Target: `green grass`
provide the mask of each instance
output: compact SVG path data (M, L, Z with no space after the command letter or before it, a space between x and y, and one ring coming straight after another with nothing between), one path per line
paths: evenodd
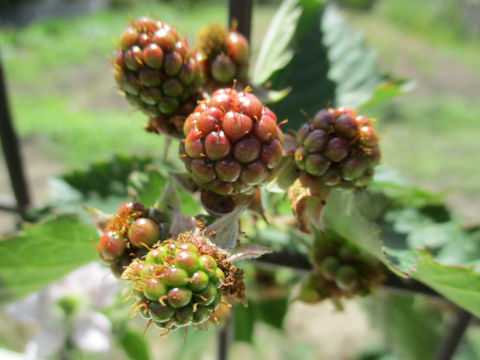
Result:
M0 30L0 38L7 77L10 85L10 97L15 123L21 137L25 139L32 138L43 141L42 148L52 160L64 161L71 167L81 166L87 162L106 157L113 153L125 153L163 155L163 137L148 134L139 128L147 121L145 116L129 107L117 93L111 72L108 56L114 53L115 41L130 19L145 14L161 14L161 18L167 22L176 24L180 32L188 35L189 41L193 43L196 32L202 26L211 22L226 22L226 9L219 0L188 9L182 6L173 6L157 2L146 1L138 3L134 8L122 11L113 11L64 19L51 19L39 22L18 31Z
M193 43L198 29L203 25L213 22L226 22L227 15L225 6L220 1L214 1L187 8L181 5L174 6L163 3L143 0L138 2L135 7L121 11L107 11L95 14L68 18L55 18L35 23L20 31L2 30L0 35L3 45L9 76L15 81L20 80L29 81L43 72L65 66L90 64L92 57L104 57L114 53L115 43L122 31L128 24L129 20L145 14L161 17L165 21L176 25L181 34L187 34L189 41Z
M53 160L66 162L70 168L101 158L109 157L112 153L148 154L157 155L163 153L163 138L146 133L139 128L146 122L146 117L129 106L117 93L111 72L108 57L115 53L115 41L131 19L146 14L157 17L177 27L180 33L186 35L193 47L198 29L212 22L227 24L227 10L224 1L204 1L195 5L183 3L173 5L154 1L138 1L133 8L119 11L108 11L90 15L41 21L20 30L0 30L0 41L3 59L10 88L10 98L15 122L21 138L42 140L42 147ZM264 21L272 12L272 7L258 7L254 17L254 41L260 40L259 34L263 34L268 23ZM176 149L171 149L172 157Z
M372 16L383 18L389 23L404 31L424 39L441 48L451 56L464 63L475 67L480 71L480 38L470 34L464 23L462 16L462 2L455 0L381 0L377 0L375 10Z
M475 104L458 98L425 96L415 100L409 99L397 99L389 103L365 110L369 115L378 118L379 133L383 135L382 146L384 164L398 169L403 173L408 175L428 188L439 190L449 189L463 192L480 199L480 174L478 170L478 162L473 160L480 150L478 139L480 132L480 123L477 118L480 111L480 104Z

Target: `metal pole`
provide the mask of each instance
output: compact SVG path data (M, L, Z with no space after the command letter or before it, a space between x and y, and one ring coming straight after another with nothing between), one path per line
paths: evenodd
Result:
M23 216L26 212L30 202L29 192L23 170L21 154L20 156L18 141L12 124L8 103L7 91L5 83L3 67L0 54L0 137L3 151L10 179L11 185L13 189L17 204L18 212Z
M452 326L447 332L444 337L440 342L435 355L434 360L449 360L453 359L453 357L473 317L471 313L468 312L463 309L459 308L456 318Z
M237 30L247 38L247 40L250 40L251 28L251 24L253 4L253 0L229 0L229 27L236 23L237 27Z

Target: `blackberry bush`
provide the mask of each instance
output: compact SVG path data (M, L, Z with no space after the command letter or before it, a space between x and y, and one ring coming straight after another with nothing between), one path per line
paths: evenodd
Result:
M170 224L165 214L153 208L149 209L145 208L141 203L133 201L129 201L122 204L119 208L117 213L110 217L105 227L105 231L96 247L102 259L110 264L113 273L118 277L120 277L126 265L127 266L135 259L145 255L150 247L159 241L167 239L169 232Z
M222 302L239 300L244 301L244 295L243 272L234 266L227 260L228 254L217 247L206 237L197 233L187 232L179 234L177 238L158 243L143 259L137 259L125 271L122 278L133 282L133 289L136 300L135 312L167 332L178 328L191 326L196 327L206 323L210 318L214 318Z
M296 137L298 144L295 153L295 162L300 170L320 180L321 184L330 187L338 186L346 188L353 187L362 187L367 185L374 175L374 167L379 163L381 155L378 143L378 137L376 131L373 127L370 119L358 115L354 109L341 107L333 109L325 109L318 112L312 120L302 126L298 131Z
M141 110L150 117L148 128L151 131L158 131L174 137L180 137L184 120L195 106L199 87L202 78L201 69L186 40L181 38L175 29L161 21L157 21L145 16L133 22L121 35L118 52L114 62L114 75L119 88L123 91L128 102Z
M196 110L185 120L184 133L186 137L180 148L180 155L193 179L199 186L215 194L224 195L252 194L258 186L270 180L281 160L283 151L282 147L283 135L277 123L277 117L268 107L264 106L256 96L244 91L239 92L233 89L219 89L213 93L211 97L197 106Z
M247 70L249 54L249 46L248 41L244 36L234 29L227 31L224 27L214 24L200 30L197 39L197 59L203 68L206 79L208 83L204 86L208 90L231 85L234 79L238 81L240 85L246 84L247 76Z

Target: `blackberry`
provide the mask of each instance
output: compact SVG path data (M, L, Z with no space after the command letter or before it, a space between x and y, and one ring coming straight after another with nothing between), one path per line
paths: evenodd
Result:
M184 133L186 137L180 147L180 157L184 160L187 169L196 183L202 188L222 196L242 194L251 195L258 186L270 180L281 159L283 152L283 135L277 123L276 115L259 101L255 95L245 92L238 92L233 89L219 89L213 93L211 97L204 102L198 105L194 112L185 120Z
M202 70L185 39L181 38L175 29L161 21L157 21L145 16L133 22L121 35L118 52L114 62L114 77L120 89L124 91L128 102L142 111L150 117L148 130L162 132L173 137L180 137L184 118L189 114L189 103L196 101L197 94L202 78Z
M196 327L204 323L213 316L226 296L234 295L243 299L244 295L243 272L232 265L227 259L227 253L213 245L205 236L188 232L180 234L176 239L170 239L160 243L145 256L144 260L138 259L133 262L123 274L122 279L133 281L133 289L136 299L136 308L135 312L167 332L182 327L192 326Z
M362 187L367 185L374 175L374 168L379 162L381 157L376 130L372 126L371 120L363 116L358 116L354 109L341 108L322 110L316 114L313 120L303 125L298 131L296 136L298 145L294 155L296 164L298 168L310 175L319 179L321 183L327 186L338 186L346 188L353 187Z
M363 296L369 293L383 281L384 276L381 264L376 260L370 256L362 252L357 248L349 244L342 238L336 234L328 231L322 235L316 235L314 244L312 257L313 269L308 279L303 285L309 289L302 289L300 297L304 295L307 302L318 301L330 298L337 302L342 298L350 298L357 295Z
M144 256L155 243L168 238L170 225L168 219L164 213L154 209L147 209L140 202L129 201L122 204L119 208L117 214L112 215L107 222L105 231L96 247L102 259L110 264L113 273L118 277L120 277L125 267L129 265L134 259Z
M202 65L207 82L206 86L207 90L212 90L217 88L231 85L234 79L243 85L246 81L246 73L248 64L249 52L249 45L247 40L244 36L234 29L229 31L220 25L215 24L201 29L197 37L197 59Z

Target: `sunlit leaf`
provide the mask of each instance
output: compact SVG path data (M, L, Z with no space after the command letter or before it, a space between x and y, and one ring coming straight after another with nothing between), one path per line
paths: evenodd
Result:
M57 215L37 225L25 225L21 232L11 237L3 238L0 242L0 301L4 302L13 300L39 290L77 268L82 266L93 260L98 259L98 253L90 241L98 236L94 227L80 222L76 216L70 215Z

